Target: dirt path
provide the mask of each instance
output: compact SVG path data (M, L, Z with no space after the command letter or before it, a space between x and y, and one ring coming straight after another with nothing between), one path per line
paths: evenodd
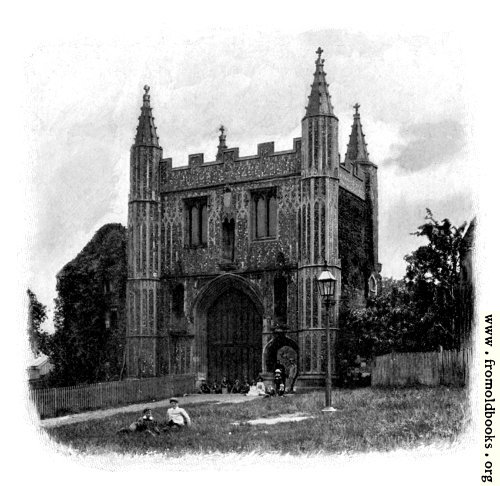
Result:
M109 417L120 413L139 412L146 408L154 409L169 406L169 399L159 401L144 403L134 404L117 408L99 410L71 415L41 420L40 425L45 428L57 427L63 425L81 422ZM244 395L234 394L216 394L212 395L196 394L183 397L179 397L179 406L200 403L212 403L216 404L223 403L238 403L260 398L262 397L248 397Z

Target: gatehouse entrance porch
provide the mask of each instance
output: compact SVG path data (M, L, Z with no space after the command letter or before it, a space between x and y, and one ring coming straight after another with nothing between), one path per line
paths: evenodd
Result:
M225 377L232 382L236 379L243 380L252 380L257 378L261 368L262 346L262 319L252 301L243 292L233 289L229 289L216 299L207 312L208 380L211 383L215 381L220 382Z
M199 380L205 379L210 383L216 381L220 383L224 377L231 381L256 379L262 371L263 341L263 318L264 310L262 297L258 288L251 280L235 274L225 273L206 283L200 290L194 300L189 313L195 337L193 358L194 368Z

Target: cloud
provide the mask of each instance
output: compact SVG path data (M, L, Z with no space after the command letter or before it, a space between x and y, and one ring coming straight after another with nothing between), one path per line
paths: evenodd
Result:
M404 172L417 172L429 167L448 163L454 157L460 154L465 146L466 142L465 129L460 123L454 120L442 120L437 122L430 122L413 124L402 130L400 134L404 140L404 143L393 144L392 150L398 154L389 158L384 161L384 164L396 166Z

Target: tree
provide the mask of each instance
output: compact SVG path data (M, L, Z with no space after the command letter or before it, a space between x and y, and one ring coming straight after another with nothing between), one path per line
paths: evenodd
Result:
M30 348L35 356L39 355L40 352L47 353L48 334L40 328L41 326L47 318L47 307L39 302L34 292L27 288L27 293L29 301L28 324L28 336Z
M416 235L426 237L429 242L405 257L407 264L406 274L403 280L383 279L381 290L377 296L368 300L365 309L342 309L340 317L341 327L338 343L338 357L351 364L357 355L367 358L390 352L432 351L441 348L449 349L459 347L460 343L458 328L460 269L460 260L470 243L464 237L466 223L457 228L446 218L440 222L435 219L431 211L427 208L426 222L417 229Z
M341 330L338 341L339 359L345 360L349 363L353 363L358 355L365 358L369 359L376 355L384 354L393 351L402 351L418 347L418 342L410 331L413 326L415 311L411 298L404 281L384 278L378 295L368 300L365 308L344 308L341 312L340 320L341 324Z
M434 349L439 346L449 349L459 346L459 334L457 330L459 303L460 260L468 244L464 238L466 223L458 227L453 226L447 218L439 222L433 216L432 211L427 208L426 223L420 226L415 234L428 238L428 244L420 247L405 258L407 265L405 280L408 289L411 293L418 317L416 328L422 340L422 346L427 349Z
M55 324L55 333L50 342L50 357L54 367L52 376L53 384L62 385L71 385L79 383L90 383L119 378L123 362L123 353L125 342L125 322L126 252L126 229L120 224L109 224L102 227L74 260L68 263L58 274L57 283L58 294L54 318Z

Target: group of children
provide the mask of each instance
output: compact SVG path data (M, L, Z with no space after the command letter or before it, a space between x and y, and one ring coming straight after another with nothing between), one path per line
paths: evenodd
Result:
M207 394L219 394L236 393L245 394L250 390L250 385L246 379L241 381L238 379L234 380L234 383L226 379L228 378L224 378L220 383L216 381L210 385L205 381L207 380L202 380L198 393Z
M237 378L232 384L225 377L220 384L215 383L210 387L204 379L200 386L199 393L236 393L245 394L248 396L262 396L266 398L273 396L283 396L287 393L293 393L296 376L296 367L291 369L292 373L288 370L277 360L274 373L274 386L266 386L263 380L260 376L250 384L245 380L241 383ZM159 435L163 432L191 425L191 419L185 410L178 406L178 398L171 398L166 421L160 425L153 417L151 408L145 409L142 415L128 427L118 430L117 433L145 432L155 436Z
M247 394L251 391L252 387L256 386L259 381L263 381L260 376L256 382L255 380L250 383L245 379L241 380L237 379L231 381L224 377L220 383L216 381L210 385L204 380L202 380L198 393L205 394Z
M225 376L219 384L217 381L210 385L204 380L202 380L198 393L205 394L211 394L209 393L219 394L234 393L245 394L249 396L273 396L275 395L282 396L286 393L294 393L294 386L297 375L297 367L292 359L288 369L278 360L275 367L274 374L274 387L270 386L266 387L264 383L263 379L260 375L257 380L253 380L251 384L245 379L241 381L238 378L231 382Z
M166 432L172 429L178 429L184 426L191 426L191 419L185 410L178 406L178 400L175 398L171 398L170 403L171 407L167 411L167 419L165 423L161 424L161 430L160 429L160 425L153 417L151 408L144 409L142 416L135 421L128 427L118 430L117 433L145 432L155 436L160 435L161 431L165 432Z

